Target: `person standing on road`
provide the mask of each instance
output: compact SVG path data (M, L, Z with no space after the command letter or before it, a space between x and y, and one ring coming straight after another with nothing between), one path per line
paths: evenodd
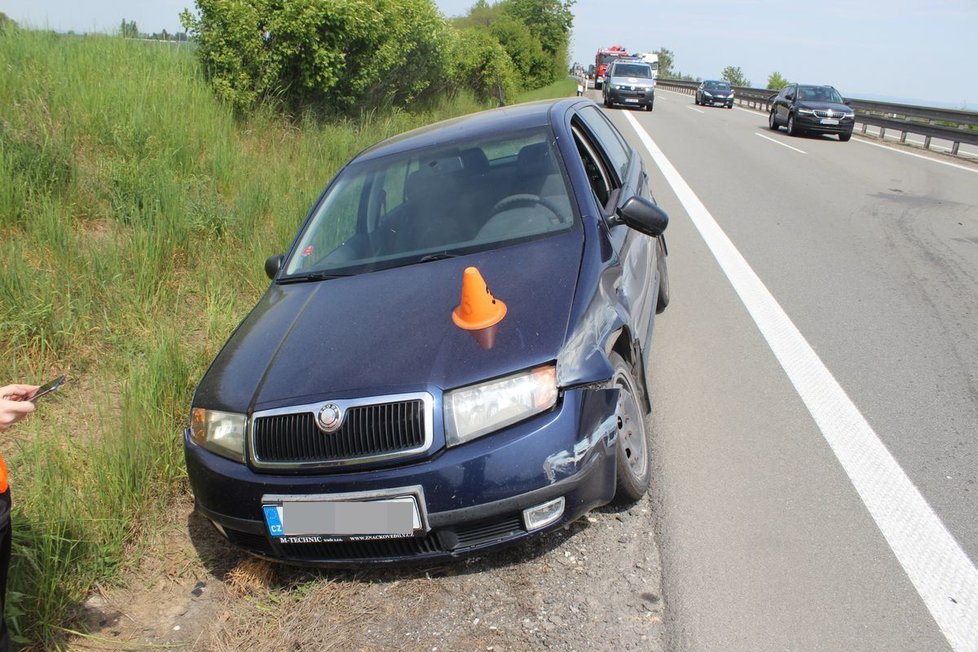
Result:
M11 503L7 467L1 454L0 456L0 652L8 652L10 648L10 637L4 616L5 608L7 577L11 553L11 530L10 513ZM29 399L39 386L22 384L12 384L0 388L0 433L5 432L15 423L26 417L34 411L35 405Z

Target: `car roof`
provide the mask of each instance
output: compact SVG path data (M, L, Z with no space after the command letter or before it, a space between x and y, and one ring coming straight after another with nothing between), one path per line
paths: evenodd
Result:
M406 132L380 142L364 150L354 159L358 162L375 159L393 154L447 144L492 134L498 134L548 126L552 125L552 115L562 115L566 109L581 102L581 98L566 98L555 100L548 100L519 104L475 113L447 120Z

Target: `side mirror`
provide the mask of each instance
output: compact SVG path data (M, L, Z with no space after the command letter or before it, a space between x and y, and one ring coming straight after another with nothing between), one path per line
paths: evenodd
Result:
M274 279L280 270L284 259L284 254L275 254L266 259L264 266L264 270L266 274L270 279Z
M629 227L647 235L655 237L661 235L668 225L669 220L668 215L653 202L639 196L632 196L618 209L617 215L621 222Z
M843 102L846 106L851 106L852 102L852 100L848 99L844 99Z

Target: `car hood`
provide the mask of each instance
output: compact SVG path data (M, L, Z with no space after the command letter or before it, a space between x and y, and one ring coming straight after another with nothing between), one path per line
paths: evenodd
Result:
M194 406L239 413L326 400L423 390L434 391L458 387L555 360L566 335L583 249L583 233L578 229L566 233L490 251L331 280L289 284L274 283L228 341L198 386ZM493 348L485 349L471 333L455 326L450 315L460 299L463 270L470 265L479 269L493 296L507 305L507 316L498 324Z
M733 89L716 89L704 88L702 92L710 94L716 96L726 96L734 93Z
M616 85L626 85L640 87L654 87L654 80L646 78L642 78L619 76L610 77L610 83Z
M813 110L826 111L831 110L838 113L851 113L854 111L848 106L843 104L831 102L806 101L796 103L797 108Z

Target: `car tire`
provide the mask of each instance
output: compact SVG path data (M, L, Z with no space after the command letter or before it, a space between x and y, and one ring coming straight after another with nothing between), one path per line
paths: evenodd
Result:
M796 125L794 115L789 115L787 125L787 132L789 136L795 136L799 135Z
M643 497L649 488L651 473L650 449L646 424L646 416L640 393L640 384L636 379L633 367L627 363L617 353L613 352L608 355L613 368L612 385L620 391L616 410L617 432L616 459L616 491L614 501L620 504L633 503Z
M694 96L694 103L699 106L700 102L698 98Z
M777 123L774 110L772 110L769 115L769 130L779 131L779 127Z
M646 109L646 110L650 112L653 111L653 103L651 102L645 107Z
M849 133L840 133L839 136L839 140L842 142L846 142L850 140L852 136L852 132L847 132Z
M664 248L661 237L657 243L658 252L657 267L660 275L659 290L656 306L656 314L662 313L668 305L670 300L670 289L665 247Z

